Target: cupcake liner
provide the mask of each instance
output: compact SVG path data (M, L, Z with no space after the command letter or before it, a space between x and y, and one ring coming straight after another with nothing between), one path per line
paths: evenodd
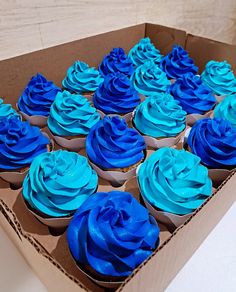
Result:
M77 137L69 139L69 138L59 136L55 135L49 130L51 136L58 145L69 150L77 152L78 151L84 148L85 148L86 137L80 137L82 138Z
M0 171L0 178L1 178L5 181L11 184L16 188L17 188L21 187L24 179L28 172L29 168L29 166L27 166L23 168L18 170L8 171ZM47 137L50 141L51 148L49 152L50 152L54 149L54 145L53 140L51 140L47 133L43 132L42 133L43 135Z
M213 110L209 111L204 114L188 114L186 118L186 121L187 125L192 126L193 126L193 124L197 121L205 118L209 118L211 115L213 111L211 111Z
M175 83L176 81L176 79L170 79L171 84Z
M45 116L37 115L30 116L25 113L23 113L23 112L19 110L18 104L16 104L16 106L19 112L25 120L29 121L31 125L40 127L41 128L45 127L46 125L47 127L47 118L49 117Z
M124 114L125 115L115 114L106 114L100 110L98 109L96 109L97 111L100 115L102 119L106 116L110 116L111 117L115 116L119 116L119 117L124 119L128 124L129 120L130 122L132 118L132 112Z
M31 214L37 218L41 223L53 229L62 229L66 228L69 224L69 223L73 216L63 217L48 217L41 215L35 211L34 210L25 200L21 191L21 195L25 206Z
M136 175L136 168L138 167L135 167L126 172L111 170L104 170L102 169L98 166L91 162L91 160L89 160L89 162L92 167L97 173L100 177L108 181L114 186L119 186L123 185L126 181L130 179Z

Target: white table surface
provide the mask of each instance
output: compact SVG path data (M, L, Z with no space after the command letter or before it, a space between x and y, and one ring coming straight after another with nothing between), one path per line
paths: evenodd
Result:
M191 292L235 292L236 290L236 202L222 219L196 252L166 289L167 292ZM1 228L0 229L0 292L43 292L47 291L46 289L18 252Z

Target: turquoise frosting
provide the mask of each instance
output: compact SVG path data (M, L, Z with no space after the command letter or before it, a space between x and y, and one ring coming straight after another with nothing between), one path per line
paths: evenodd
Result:
M170 137L175 136L184 130L185 128L186 113L179 104L170 94L166 93L161 93L158 95L150 97L142 102L136 109L133 122L137 130L138 130L143 134L156 138L163 137Z
M222 102L218 104L214 110L214 117L217 118L222 118L228 120L231 124L232 126L236 128L236 95L229 95L231 96L227 96Z
M236 93L236 79L234 74L231 68L231 66L227 61L219 62L211 60L206 65L205 70L201 73L201 78L206 85L211 88L216 95L227 95L231 94Z
M76 61L68 70L66 76L62 82L63 87L73 93L82 93L93 92L98 88L99 84L103 82L103 78L99 72L99 71L94 68L95 67L90 67L84 62L80 61Z
M86 199L96 191L98 183L98 177L95 171L90 166L86 157L80 155L74 152L70 152L63 150L59 150L57 151L43 154L34 159L31 165L28 173L23 182L23 196L30 206L48 216L55 217L62 217L72 215L82 204Z
M20 115L14 110L10 104L5 104L2 98L0 98L0 119L3 118L5 118L12 117L12 116L20 118Z
M212 193L212 183L208 175L208 171L206 167L200 164L200 158L193 154L184 150L179 150L172 148L161 148L150 155L146 161L140 165L137 176L141 194L150 204L159 209L171 213L181 215L189 214L202 205L202 204Z
M166 74L153 62L155 61L147 61L142 65L136 68L136 69L131 78L132 78L133 83L136 90L141 94L147 97L162 92L166 92L166 91L170 85L170 80L168 80Z
M162 56L160 52L154 45L151 41L150 38L146 37L146 38L141 39L130 51L128 55L131 60L136 67L137 65L137 67L143 64L147 61L149 60L153 60L156 64L159 64L161 60Z
M79 94L72 94L65 90L63 92L59 92L56 97L51 107L50 114L48 120L48 126L52 133L61 136L66 136L87 135L92 127L100 120L100 116L96 110L85 97Z

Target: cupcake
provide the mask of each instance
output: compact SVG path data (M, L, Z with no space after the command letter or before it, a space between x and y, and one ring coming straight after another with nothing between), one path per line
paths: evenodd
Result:
M148 258L159 244L159 236L160 230L155 220L143 206L128 192L113 191L111 192L97 193L89 198L76 212L67 229L67 240L70 251L79 268L95 280L99 284L106 282L113 283L117 281L121 281L132 273L135 268Z
M52 227L60 224L57 219L62 218L66 220L61 220L61 224L65 227L68 223L68 217L71 217L78 208L85 202L88 197L96 192L98 184L98 177L94 170L90 166L86 158L74 152L70 152L63 150L59 150L51 153L44 153L34 159L31 165L28 173L23 182L23 198L30 211L43 223Z
M4 118L0 120L0 177L9 182L15 184L21 184L28 169L28 168L35 157L42 153L50 151L50 140L42 133L38 127L32 126L27 122L23 122L17 117L14 116L9 118Z
M225 97L224 96L236 93L236 78L231 68L231 66L227 61L219 62L211 60L206 64L205 69L202 73L201 76L202 81L210 88L211 88L214 93L216 96L218 102L223 101L221 100Z
M197 121L192 128L187 139L187 143L190 151L200 157L202 163L210 169L210 174L212 178L215 177L215 173L218 173L217 181L212 180L216 183L221 183L229 174L231 170L235 168L236 164L236 129L227 120L214 118L214 119L207 118L202 120Z
M146 146L143 138L135 129L129 128L125 120L117 116L111 117L105 115L104 119L99 121L96 125L91 128L86 140L86 151L89 159L95 169L99 175L114 184L122 184L134 175L136 167L142 162L145 157L145 152Z
M173 224L177 227L183 223L190 215L193 212L202 205L207 198L212 194L212 184L211 180L208 176L208 169L204 166L200 164L200 158L193 154L184 150L179 150L171 148L162 148L151 154L145 162L141 164L137 172L137 176L140 192L147 206L155 217L164 223L169 223Z
M167 78L166 74L153 62L155 61L147 61L142 65L137 68L131 78L134 85L134 88L141 94L146 97L157 94L162 92L166 92L171 83L170 82Z
M127 57L123 49L121 48L113 48L113 49L109 54L104 57L100 65L99 64L99 69L100 73L104 76L106 76L111 73L118 72L122 73L130 77L134 71L134 67L132 62L129 57Z
M173 81L181 77L182 75L190 72L196 75L198 71L198 67L194 64L194 62L189 56L187 52L181 46L175 45L174 44L172 51L162 58L161 62L160 63L160 67L166 74L168 78L173 80Z
M85 62L79 61L77 61L68 69L67 74L62 83L63 88L73 93L85 94L90 95L98 88L99 84L103 82L103 78L100 74L98 70L93 67L89 67Z
M37 75L33 76L27 86L24 90L21 96L19 97L17 106L23 117L27 120L33 125L42 127L46 126L47 120L50 110L51 105L56 97L57 93L61 91L61 89L55 85L52 81L48 81L44 76L38 73Z
M134 88L132 83L128 77L122 73L116 72L117 73L112 73L106 76L103 83L101 83L99 87L96 91L93 97L93 103L96 108L101 112L103 116L109 114L115 114L124 117L128 122L131 118L131 113L134 109L140 102L140 98L137 91Z
M187 112L187 123L192 126L196 120L204 118L210 115L210 112L216 104L216 100L213 94L211 89L203 83L200 77L191 73L186 73L178 79L171 85L169 90L173 97L178 100L183 109Z
M14 110L10 104L8 104L4 103L3 99L1 97L0 99L0 119L4 118L15 117L21 119L21 116Z
M228 120L231 123L232 127L236 128L236 95L228 95L230 96L226 96L226 97L222 102L218 104L214 110L213 115L216 118L220 118Z
M146 37L146 38L141 39L130 51L128 55L135 67L136 66L137 67L143 64L147 61L154 61L155 64L159 64L161 60L162 56L157 48L156 49L153 43L152 44L150 38Z
M147 145L153 148L159 148L167 146L173 146L177 144L180 140L182 132L185 130L186 113L179 104L170 94L166 93L161 93L155 96L152 96L142 102L136 109L134 113L133 122L134 127L144 136L145 141Z
M90 130L100 119L100 115L96 110L85 97L79 94L72 94L65 90L63 92L59 92L56 97L51 107L50 113L48 119L48 127L53 136L55 140L60 146L76 151L80 149L85 147L85 138L88 134Z

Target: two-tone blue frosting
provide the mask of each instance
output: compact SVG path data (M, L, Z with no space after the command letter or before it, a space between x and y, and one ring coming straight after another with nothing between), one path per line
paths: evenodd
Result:
M228 95L230 96L226 96L226 97L223 101L218 104L214 110L214 117L216 118L220 118L228 120L231 124L232 126L236 128L236 95Z

